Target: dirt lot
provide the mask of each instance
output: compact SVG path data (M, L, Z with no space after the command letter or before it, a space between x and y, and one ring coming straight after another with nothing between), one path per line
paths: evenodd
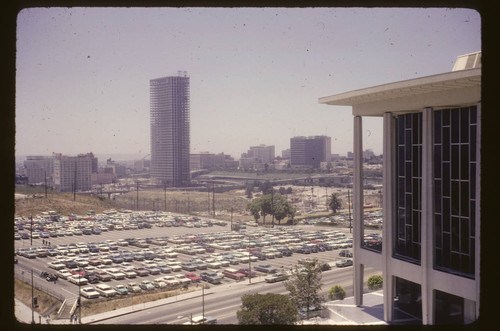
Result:
M37 298L38 307L34 310L43 316L46 316L47 312L53 310L57 311L59 305L63 303L58 300L58 299L44 292L34 288L33 296ZM18 279L14 279L14 289L15 297L26 305L26 306L31 307L32 291L31 285L22 281Z

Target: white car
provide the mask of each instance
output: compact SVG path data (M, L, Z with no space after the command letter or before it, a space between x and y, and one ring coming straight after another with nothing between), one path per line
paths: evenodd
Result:
M163 280L162 278L156 278L158 279L154 279L152 283L153 283L154 286L159 288L163 288L167 287L167 285Z
M141 289L138 283L132 282L128 284L127 287L130 292L136 293L141 292Z
M71 272L68 272L70 271L66 269L62 269L58 271L57 274L58 277L63 279L67 279L67 278L72 276Z
M131 278L135 278L137 277L137 273L132 270L126 269L122 269L121 272L126 276L124 277Z
M55 261L48 263L48 267L53 269L56 270L60 270L65 268L65 265L62 263Z
M94 287L90 286L88 287L81 288L80 292L82 296L90 299L99 297L99 292L96 291Z
M162 278L167 285L170 286L176 286L180 284L180 282L176 277L171 275L169 275L162 277Z
M106 269L106 272L110 274L113 279L118 280L124 279L126 277L125 273L121 272L120 269L116 268L108 268L110 269Z
M190 284L191 282L191 280L185 277L186 276L182 274L178 274L174 276L179 280L179 281L181 285L186 286Z
M108 285L104 284L100 284L96 286L96 291L100 293L99 294L105 297L112 297L116 295L117 293L113 288Z
M198 315L200 316L196 316L192 317L190 321L183 323L183 325L191 325L210 324L215 324L217 323L217 319L211 316L206 316Z
M86 285L88 284L88 280L82 276L77 275L73 275L68 277L67 276L67 280L72 283L80 286L81 285Z

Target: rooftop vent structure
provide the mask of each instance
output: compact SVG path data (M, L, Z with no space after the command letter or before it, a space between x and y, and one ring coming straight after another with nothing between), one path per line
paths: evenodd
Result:
M468 69L481 68L481 51L473 53L458 56L456 61L453 67L452 71L466 70Z

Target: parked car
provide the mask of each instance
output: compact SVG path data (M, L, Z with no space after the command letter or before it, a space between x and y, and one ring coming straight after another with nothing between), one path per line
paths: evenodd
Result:
M147 269L143 267L137 267L139 268L135 268L134 271L137 275L142 277L145 276L149 275L150 273L151 272Z
M228 268L223 271L223 273L226 277L237 280L240 280L246 276L242 273L238 272L238 270L232 268Z
M257 276L257 273L254 271L249 270L251 269L245 268L240 268L238 271L238 272L243 274L247 277L248 277L252 278Z
M123 284L119 284L117 285L113 288L118 294L123 295L127 295L128 293L128 291L127 286L126 288Z
M51 268L56 270L60 270L66 267L65 266L63 263L62 263L54 261L52 261L47 264L49 268Z
M163 279L161 278L156 278L158 279L154 279L152 283L153 283L154 286L159 288L163 288L167 287L167 285Z
M156 289L155 288L151 281L147 280L143 280L139 285L141 289L148 291Z
M127 289L131 292L136 293L141 292L141 289L138 283L132 282L127 285Z
M72 283L80 286L82 285L86 285L88 284L88 280L86 278L79 275L73 275L69 277L68 276L67 280Z
M201 280L202 279L195 274L196 273L188 272L190 273L186 273L185 276L186 277L192 281L193 282L200 282Z
M261 264L254 267L255 270L258 271L266 273L276 273L277 271L277 269L268 264Z
M62 269L58 271L57 274L58 277L63 279L67 279L67 278L72 276L73 275L69 272L70 271L66 269Z
M200 278L203 280L208 282L212 284L220 284L221 282L221 277L218 276L216 272L204 272L200 274Z
M91 286L90 286L79 289L82 296L88 298L88 299L97 298L99 297L99 292L97 292L95 288Z
M106 272L101 270L99 271L97 271L96 274L100 281L110 281L112 278L112 276Z
M283 273L275 273L265 278L265 282L272 283L287 280L289 276Z
M197 268L197 266L192 263L184 263L180 265L183 270L190 271L195 271Z
M336 264L337 267L343 267L352 266L353 264L353 260L351 259L345 259L343 260L337 261Z
M99 292L99 294L105 297L112 297L116 295L117 293L112 287L106 284L100 284L95 287L97 292Z

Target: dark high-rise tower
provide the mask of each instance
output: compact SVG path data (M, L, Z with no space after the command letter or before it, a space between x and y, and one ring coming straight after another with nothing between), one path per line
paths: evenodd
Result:
M170 186L174 186L179 187L188 185L190 180L189 156L190 148L190 93L189 78L186 72L179 71L177 76L164 77L150 80L150 115L151 137L151 177L158 183L165 183Z

